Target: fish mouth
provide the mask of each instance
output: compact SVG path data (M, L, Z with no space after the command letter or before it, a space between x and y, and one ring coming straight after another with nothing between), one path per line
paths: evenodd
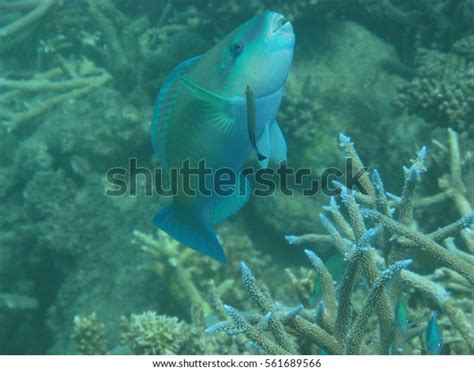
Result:
M293 29L292 25L290 21L286 21L279 30L279 32L289 34L293 34Z
M290 21L286 20L284 16L280 14L277 14L272 23L272 33L273 35L277 34L289 36L287 35L293 35L294 31L293 32L293 27Z

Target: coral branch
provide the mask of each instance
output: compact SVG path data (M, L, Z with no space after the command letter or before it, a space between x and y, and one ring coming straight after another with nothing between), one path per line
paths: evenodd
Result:
M138 244L144 250L158 257L154 270L163 282L167 282L168 288L173 293L173 297L177 298L182 304L188 308L190 303L201 308L205 314L211 313L211 309L208 303L202 296L200 292L197 288L188 270L183 266L177 250L178 243L166 236L164 232L159 232L160 236L160 240L156 240L151 236L137 231L133 232L134 238L133 243Z
M274 306L270 298L257 286L256 281L252 273L248 267L244 262L241 262L242 282L250 297L260 310L264 313L272 312L274 310ZM284 328L283 324L276 314L270 319L269 327L279 345L287 351L293 354L296 352L296 347L293 340L289 337Z
M354 148L351 138L341 133L339 137L339 145L344 149L345 157L352 160L353 172L356 174L361 173L359 180L362 187L367 193L371 197L375 194L374 190L373 185L363 164Z
M317 273L322 285L322 298L324 302L323 321L330 332L334 332L335 320L335 315L337 312L336 296L336 292L331 274L326 267L323 262L316 254L309 250L305 250L305 252Z
M331 236L322 234L304 234L306 235L299 236L295 236L291 235L285 236L285 238L290 245L298 245L315 244L313 245L322 244L328 244L326 243L334 244L334 240Z
M413 218L413 211L414 193L415 189L420 177L421 173L427 171L424 164L426 155L426 147L423 147L419 152L417 158L414 160L412 160L413 164L410 168L404 170L406 174L405 183L403 187L401 199L397 209L397 221L403 224L408 225L412 222Z
M337 312L335 334L340 344L344 344L351 325L353 312L352 301L352 295L354 287L356 275L359 263L362 258L362 256L368 253L368 249L364 247L358 247L353 253L350 258L340 286L339 295L339 300Z
M474 271L471 265L467 263L450 253L443 247L425 235L399 223L394 220L389 218L374 210L364 209L364 215L375 220L393 233L403 236L410 240L419 247L424 249L429 252L442 263L461 274L473 284L474 284Z
M12 47L21 37L16 36L21 32L31 32L31 26L36 22L47 14L58 1L59 0L44 0L38 2L36 7L30 12L9 24L0 29L0 53L1 53Z
M38 5L29 13L15 21L4 27L0 29L0 41L5 38L13 36L16 33L25 29L29 26L47 13L55 4L58 0L45 0L38 2Z
M301 316L296 316L289 324L293 329L302 335L307 339L323 348L328 354L342 354L342 350L339 344L335 338L330 334L315 324L308 321Z
M409 260L404 260L393 264L381 273L379 277L372 286L366 301L354 322L351 329L348 334L348 338L346 346L346 354L358 354L359 348L365 333L365 328L370 317L374 312L384 294L387 283L393 276L401 270L406 268L413 261Z
M437 304L448 316L453 325L460 333L465 340L472 353L474 350L474 330L462 311L456 303L455 301L443 287L430 280L410 271L405 270L401 272L401 277L404 283L421 291L437 303Z

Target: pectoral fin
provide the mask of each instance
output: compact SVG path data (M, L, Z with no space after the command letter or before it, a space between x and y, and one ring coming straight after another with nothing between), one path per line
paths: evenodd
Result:
M201 105L202 119L212 127L222 132L228 132L235 125L235 116L233 112L237 103L234 98L227 98L207 90L197 85L191 81L183 77L182 76L181 81L183 85Z
M267 158L259 162L260 167L265 168L270 164L274 166L278 166L285 162L287 158L287 147L286 142L277 122L273 120L273 122L265 126L263 133L259 139L257 144L260 151Z

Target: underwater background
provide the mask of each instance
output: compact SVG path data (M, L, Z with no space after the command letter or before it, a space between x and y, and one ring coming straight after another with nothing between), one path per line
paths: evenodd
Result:
M305 0L203 1L59 0L0 1L0 354L474 354L474 230L474 2L466 0ZM276 10L292 22L296 38L294 59L278 118L288 145L288 164L311 169L315 177L329 167L344 167L344 159L351 158L356 168L369 167L361 179L369 194L349 191L339 182L340 197L284 195L277 191L272 197L254 197L242 210L215 227L229 261L224 266L172 240L153 225L152 217L169 200L146 196L139 182L136 196L106 197L108 169L128 166L129 158L137 158L139 165L152 169L159 165L152 151L149 129L155 98L166 75L181 61L203 53L245 20L266 9Z

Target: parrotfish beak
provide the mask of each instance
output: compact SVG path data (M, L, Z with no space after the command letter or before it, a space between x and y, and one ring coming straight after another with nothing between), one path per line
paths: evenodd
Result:
M287 21L284 16L278 13L272 13L269 30L270 30L270 37L275 38L287 40L290 47L294 44L295 39L293 27L290 21Z
M289 21L285 21L285 17L281 14L275 13L275 15L272 20L272 32L275 33L285 33L292 34L293 32L293 28L290 22Z

